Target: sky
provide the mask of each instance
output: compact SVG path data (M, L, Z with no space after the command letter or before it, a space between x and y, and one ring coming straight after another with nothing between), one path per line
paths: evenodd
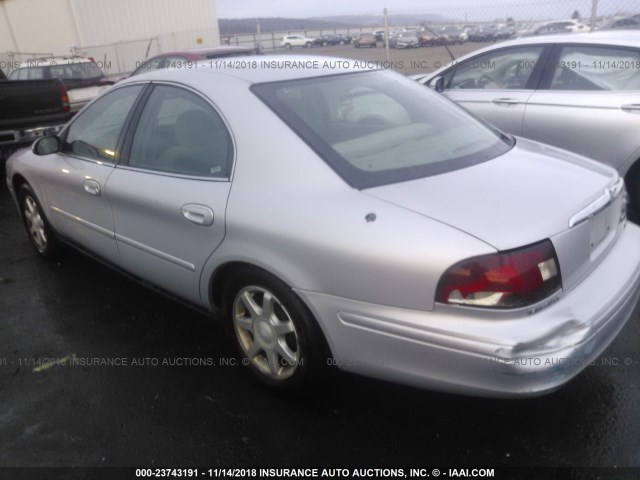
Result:
M576 9L584 17L590 16L592 0L416 0L217 0L217 12L219 18L241 18L274 17L302 18L338 15L358 15L369 14L380 15L386 6L391 14L418 14L433 13L461 19L472 17L482 20L488 20L510 16L535 19L548 18L569 18ZM640 0L598 0L599 11L609 15L617 12L640 13Z

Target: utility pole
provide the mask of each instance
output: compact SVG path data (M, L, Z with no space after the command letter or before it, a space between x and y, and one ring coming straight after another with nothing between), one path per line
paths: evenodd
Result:
M262 51L262 45L261 28L259 19L256 19L257 42L257 53L261 53Z
M386 7L385 7L383 11L384 21L385 40L386 58L387 62L391 61L390 60L389 43L388 20L388 11Z

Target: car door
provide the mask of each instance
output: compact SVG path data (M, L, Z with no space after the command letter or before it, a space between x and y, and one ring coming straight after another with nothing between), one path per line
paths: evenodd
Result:
M521 133L522 123L526 103L536 87L540 74L545 51L545 46L527 46L509 47L478 55L456 65L442 75L444 82L444 95L474 113L482 117L502 130L517 135Z
M117 243L124 267L133 274L185 299L198 304L208 302L200 298L200 276L206 260L223 240L225 233L225 211L230 189L234 150L230 132L221 116L208 100L198 93L181 86L170 84L153 84L134 131L127 139L123 161L116 167L108 182L108 193L112 202Z
M118 258L110 200L105 194L105 186L119 155L122 133L143 87L138 85L116 88L99 99L79 114L61 136L62 145L60 152L43 157L42 183L49 207L48 217L57 232L85 249L115 263Z
M528 101L523 124L523 136L554 145L608 163L624 173L630 161L636 159L640 146L638 135L640 128L640 49L591 45L578 45L566 44L556 46L549 63L552 67L548 71L539 88Z

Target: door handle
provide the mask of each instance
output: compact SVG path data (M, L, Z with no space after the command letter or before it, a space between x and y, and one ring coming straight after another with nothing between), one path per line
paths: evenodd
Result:
M626 104L619 107L624 111L632 113L636 113L636 112L640 113L640 104Z
M100 196L101 192L100 183L93 179L86 179L84 182L83 187L84 185L84 190L88 193L96 196Z
M519 100L511 98L497 98L491 100L492 103L501 106L514 106L521 103Z
M202 205L192 204L187 204L182 207L181 211L184 218L188 221L197 225L205 226L209 226L213 224L214 220L214 214L213 210L208 207Z

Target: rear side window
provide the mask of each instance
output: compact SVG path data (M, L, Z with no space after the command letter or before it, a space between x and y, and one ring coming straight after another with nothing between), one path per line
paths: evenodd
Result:
M210 104L196 94L179 87L161 85L155 87L146 104L137 126L129 157L129 166L163 172L194 176L225 178L230 176L233 152L231 137L223 121Z
M363 72L253 85L252 90L330 165L348 183L357 188L365 188L438 174L486 161L507 151L512 145L511 141L438 94L390 71Z
M35 68L22 68L14 71L10 73L9 80L38 80L47 78L45 75L43 68L33 67Z
M83 62L79 63L74 63L55 65L50 66L50 74L52 78L56 78L64 80L76 80L78 81L99 78L103 76L102 71L97 66L97 65L91 62Z
M556 67L550 88L552 90L640 90L640 50L593 46L564 46L561 51Z

